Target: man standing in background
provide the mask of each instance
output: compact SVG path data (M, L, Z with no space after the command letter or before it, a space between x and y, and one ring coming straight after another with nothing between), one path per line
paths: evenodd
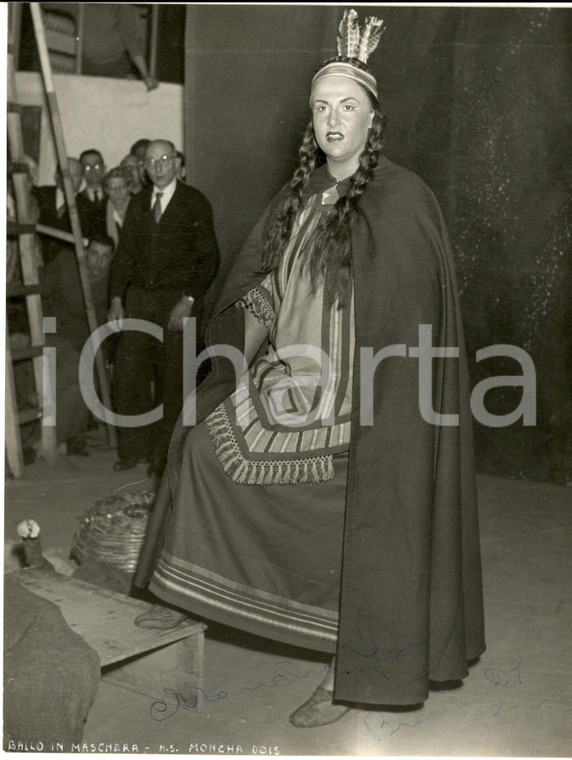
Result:
M107 200L102 183L106 172L105 164L101 152L95 149L87 149L80 154L80 162L86 185L85 189L75 197L83 236L89 238L107 234L106 229L105 215Z
M72 247L63 247L55 257L41 272L40 285L45 316L56 317L56 332L46 335L46 345L56 348L56 424L58 443L66 442L66 455L89 456L86 437L89 411L83 398L79 382L79 363L81 353L90 333L76 255ZM86 262L97 323L101 325L106 321L109 268L114 249L114 241L108 236L100 236L89 241L86 253Z
M121 333L113 374L112 399L114 412L124 415L142 415L163 403L163 415L156 424L139 427L119 427L119 458L113 469L127 471L148 458L150 475L160 476L164 470L170 437L183 403L183 349L182 330L184 317L200 317L203 297L219 268L219 253L214 230L210 203L202 193L176 179L181 164L174 146L169 140L153 140L145 151L145 167L153 185L133 197L128 208L119 245L112 266L110 282L110 309L108 318L120 328L123 317L136 318L154 323L164 330L162 342L141 331L129 330Z
M39 214L38 223L62 231L71 232L71 224L63 187L63 181L61 172L58 165L54 177L56 185L47 185L34 188L33 193L37 201ZM43 262L47 264L52 260L62 247L61 241L50 236L40 235ZM74 195L78 192L83 180L83 171L80 161L75 158L68 158L68 167Z

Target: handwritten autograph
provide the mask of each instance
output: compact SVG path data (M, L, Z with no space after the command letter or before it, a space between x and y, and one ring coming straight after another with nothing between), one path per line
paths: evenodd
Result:
M387 721L383 715L379 713L367 713L364 719L364 725L370 734L376 741L381 742L384 740L384 731L387 737L395 734L403 728L413 728L425 722L436 719L447 711L444 710L440 712L433 712L428 715L424 716L412 721Z
M169 688L163 690L166 696L175 698L175 703L157 700L152 703L149 716L156 721L164 721L172 717L181 709L193 710L197 708L201 700L212 703L224 699L238 697L247 692L253 692L263 689L282 688L290 686L295 682L309 677L322 675L334 667L329 664L300 671L296 663L289 661L281 661L277 663L279 670L267 681L261 681L250 686L245 686L233 691L221 690L211 695L201 688L185 681L183 688L186 693ZM362 723L376 742L381 742L402 730L414 728L423 723L434 720L444 714L446 710L432 712L407 720L400 720L396 717L390 720L381 712L367 712ZM521 666L523 657L519 657L518 662L509 668L511 676L499 678L492 668L486 668L483 672L484 678L494 687L504 689L515 681L518 686L522 685ZM365 657L371 657L377 667L366 666L364 670L371 669L383 676L383 672L379 667L384 659L394 659L404 656L416 656L417 644L413 644L398 651L393 650L381 658L377 650L361 655ZM495 715L500 712L501 705L495 705L496 710Z
M183 683L183 688L188 691L187 695L170 688L164 688L163 693L167 696L174 697L176 701L174 704L161 700L157 700L152 703L150 709L150 717L156 721L164 721L174 716L181 708L192 710L197 708L201 699L212 703L223 699L237 697L247 692L253 692L261 689L282 688L289 686L296 681L305 679L311 676L322 675L327 671L332 669L332 665L326 664L319 668L310 668L302 673L294 662L282 661L277 663L281 670L273 675L269 682L260 682L251 686L244 686L235 691L220 690L216 694L210 695L200 687L187 682Z

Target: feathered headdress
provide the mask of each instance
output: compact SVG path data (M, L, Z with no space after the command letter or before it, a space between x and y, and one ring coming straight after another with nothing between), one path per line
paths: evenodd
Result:
M357 11L353 10L344 10L344 15L340 24L337 39L338 56L346 56L350 58L356 58L365 64L369 56L377 48L381 35L384 30L383 21L375 17L367 17L362 31L360 31Z
M377 99L377 83L366 65L369 57L377 47L381 36L385 28L382 20L375 17L366 17L362 31L359 25L358 14L354 9L346 10L338 28L337 43L338 57L327 61L322 65L314 77L312 86L324 76L345 76L353 79L368 89Z

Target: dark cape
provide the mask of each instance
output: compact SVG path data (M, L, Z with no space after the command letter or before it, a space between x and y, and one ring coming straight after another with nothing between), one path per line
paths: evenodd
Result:
M481 570L469 382L454 267L443 217L434 196L418 176L382 158L360 201L360 218L352 234L356 345L353 386L352 434L347 489L335 698L354 703L385 705L408 705L423 702L428 696L429 683L462 679L468 672L467 663L485 650ZM262 280L261 261L266 213L252 232L224 279L219 279L207 326L207 345L228 344L243 348L244 318L232 304ZM184 437L187 431L180 418L171 443L168 477L163 479L136 577L136 585L148 583L159 554L168 516L170 492L175 486ZM459 348L459 358L434 358L431 363L433 411L460 417L457 425L436 425L423 419L419 403L419 360L407 352L418 345L420 325L431 325L433 346ZM212 374L198 389L196 399L197 419L200 423L235 388L234 370L228 360L214 357ZM374 356L387 346L405 345L377 365L370 387L373 391L373 425L360 424L360 408L372 395L362 374L362 349L372 350ZM331 188L332 180L325 166L313 172L307 195Z

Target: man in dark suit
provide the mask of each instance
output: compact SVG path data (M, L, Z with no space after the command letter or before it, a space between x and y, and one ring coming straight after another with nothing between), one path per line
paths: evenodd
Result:
M57 414L56 429L59 444L65 441L68 455L90 455L86 437L90 415L82 394L79 373L80 355L90 334L83 293L75 250L68 246L62 247L54 259L41 270L40 277L40 288L44 315L56 317L56 333L46 335L46 345L56 348L56 392ZM107 313L109 269L115 242L108 235L90 240L86 252L86 263L97 324L103 324Z
M142 319L155 324L164 330L162 342L143 331L122 331L113 372L112 399L115 413L126 415L143 415L163 402L163 413L158 422L139 427L119 427L119 459L113 467L117 470L132 469L140 460L150 459L149 474L160 475L165 467L170 436L182 407L183 395L183 349L182 330L184 317L200 316L203 296L218 270L219 253L214 230L210 203L198 190L177 180L180 160L172 143L166 140L155 140L146 148L145 167L153 184L132 198L127 211L120 241L111 269L109 319L120 328L123 317Z
M39 213L38 223L62 231L71 232L71 225L64 192L61 172L59 166L54 176L56 184L41 186L34 189L34 195L37 201ZM41 234L40 238L43 262L47 265L62 248L62 242L55 238ZM83 179L82 167L79 160L75 158L68 158L68 165L70 177L74 194L78 191Z
M101 153L94 149L88 149L80 154L80 161L86 185L85 189L75 197L83 236L90 239L99 236L107 234L106 217L107 198L103 186L103 179L106 173L106 167Z

